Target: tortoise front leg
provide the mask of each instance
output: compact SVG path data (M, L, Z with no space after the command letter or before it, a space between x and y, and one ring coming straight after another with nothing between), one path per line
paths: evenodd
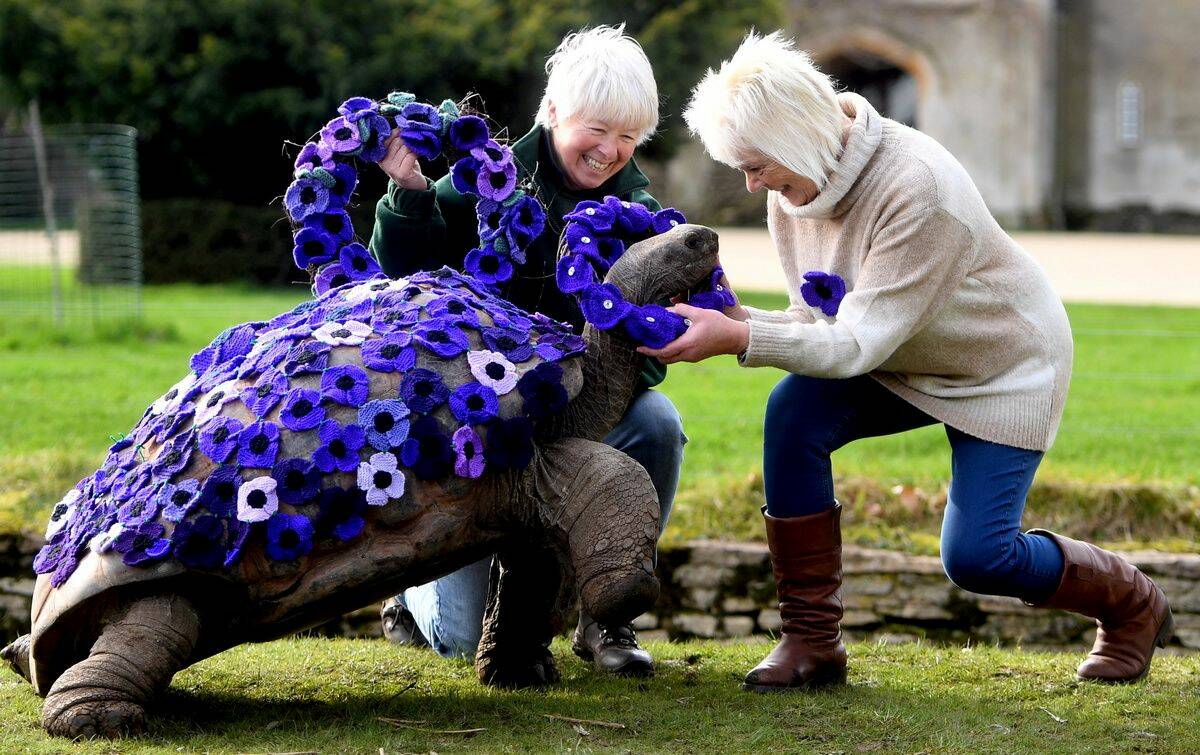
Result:
M563 617L572 595L569 583L563 575L565 565L559 555L551 550L523 544L522 549L502 552L493 561L487 601L483 619L482 633L475 660L476 673L483 684L507 688L519 688L543 686L560 682L560 676L549 648L551 641L562 629Z
M105 623L87 658L70 667L54 682L45 698L42 721L44 728L52 735L74 738L101 736L113 738L139 733L145 727L144 707L153 695L166 687L175 673L189 661L199 633L200 621L190 602L178 596L153 596L138 600L117 610Z

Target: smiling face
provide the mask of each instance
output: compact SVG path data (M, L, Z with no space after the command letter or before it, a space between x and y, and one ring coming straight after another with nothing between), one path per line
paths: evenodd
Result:
M577 190L595 189L620 171L631 159L636 147L638 133L636 129L620 124L615 124L590 116L576 116L563 120L557 119L554 106L550 104L550 112L552 143L564 171L568 187Z
M756 153L743 158L737 167L745 176L747 191L753 193L762 188L779 192L794 206L802 206L812 201L817 195L819 190L814 182L787 169L771 159Z

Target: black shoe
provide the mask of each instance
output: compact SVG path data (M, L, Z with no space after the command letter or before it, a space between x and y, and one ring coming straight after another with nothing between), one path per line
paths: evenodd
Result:
M573 652L582 659L593 662L597 670L622 676L637 677L653 676L654 666L651 655L639 646L632 626L626 625L611 627L599 624L581 612L580 621L573 636Z
M381 620L384 636L390 641L398 644L419 647L427 647L429 643L418 628L412 615L407 609L401 596L397 595L385 601L381 607Z

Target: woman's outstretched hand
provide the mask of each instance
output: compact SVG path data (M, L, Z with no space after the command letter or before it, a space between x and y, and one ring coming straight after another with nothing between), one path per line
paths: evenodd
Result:
M741 354L749 347L749 324L713 310L703 309L684 304L676 304L668 309L687 319L690 325L683 335L660 349L654 349L643 346L637 349L639 353L654 357L664 364L679 362L697 362L721 354Z
M404 143L398 134L394 134L385 141L387 151L385 156L377 165L401 188L412 190L426 190L427 182L421 171L417 157Z

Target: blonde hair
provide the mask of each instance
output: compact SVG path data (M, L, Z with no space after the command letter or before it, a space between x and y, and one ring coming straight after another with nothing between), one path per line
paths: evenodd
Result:
M815 67L806 53L794 49L793 42L778 31L763 37L751 30L731 59L723 62L717 72L710 69L694 89L684 117L692 134L698 136L713 159L733 167L740 167L751 153L759 153L823 188L836 165L842 148L843 113L830 78Z
M599 26L567 35L546 62L548 80L536 118L537 124L551 128L550 107L553 102L557 119L565 122L573 117L592 118L614 125L634 129L639 146L654 133L659 121L657 88L650 63L639 43L624 33L624 24L615 27Z

